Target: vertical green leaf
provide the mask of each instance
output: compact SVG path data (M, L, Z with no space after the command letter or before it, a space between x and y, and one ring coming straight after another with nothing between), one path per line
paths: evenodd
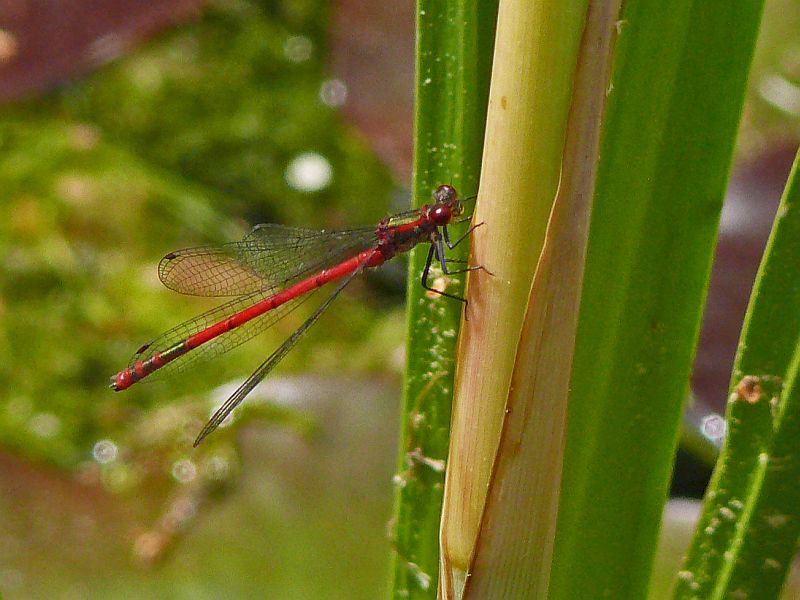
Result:
M552 599L607 597L639 599L645 597L663 505L666 498L681 417L748 72L763 2L718 3L710 0L666 3L650 0L625 1L620 20L614 69L603 133L570 401L568 435L551 590Z

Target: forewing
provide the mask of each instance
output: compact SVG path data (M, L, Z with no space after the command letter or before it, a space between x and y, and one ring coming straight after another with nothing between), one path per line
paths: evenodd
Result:
M159 278L166 287L180 293L201 296L236 296L248 294L262 289L265 284L263 278L249 267L238 260L227 245L218 247L203 247L183 249L166 255L160 262L158 268Z
M364 228L338 231L314 230L270 224L256 225L242 241L215 247L202 247L180 250L166 255L159 264L159 277L166 287L181 293L202 296L222 296L243 295L261 291L275 291L316 272L332 266L372 246L375 242L374 228Z
M283 286L335 265L374 245L376 241L375 229L371 227L345 230L316 230L296 228L272 224L256 225L251 231L239 244L235 244L239 261L274 285Z

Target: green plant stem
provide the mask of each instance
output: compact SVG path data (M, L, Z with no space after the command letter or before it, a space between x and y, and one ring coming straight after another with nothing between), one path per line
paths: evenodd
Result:
M426 259L427 248L419 248L412 253L408 289L408 337L402 432L394 523L395 558L392 593L395 598L435 598L439 555L438 534L442 499L445 459L447 455L456 343L462 307L461 303L439 296L431 297L419 286L419 277ZM496 14L496 1L466 0L444 3L431 0L419 0L417 17L417 58L414 182L414 203L418 206L430 201L430 193L439 184L450 183L465 196L477 193ZM463 279L454 277L446 281L448 294L463 295ZM468 245L462 243L454 257L465 258Z

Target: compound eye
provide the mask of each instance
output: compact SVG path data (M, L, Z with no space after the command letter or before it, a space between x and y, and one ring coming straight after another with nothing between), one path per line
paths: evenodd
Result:
M446 203L454 201L457 197L456 189L449 185L445 184L440 186L434 191L433 196L434 200L438 203Z
M451 221L452 217L452 213L451 209L447 206L437 206L429 213L429 217L433 223L440 226L443 225L447 225Z

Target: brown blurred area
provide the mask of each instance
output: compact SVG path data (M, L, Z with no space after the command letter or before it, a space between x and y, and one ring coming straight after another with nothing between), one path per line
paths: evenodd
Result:
M372 3L361 0L341 0L334 3L330 27L331 53L330 62L333 72L346 83L350 92L342 113L368 138L372 148L404 182L411 182L414 70L414 2L410 1Z
M198 17L203 2L199 0L162 0L158 2L146 2L127 0L0 0L0 101L16 100L36 95L86 73L118 57L152 35L170 26Z

